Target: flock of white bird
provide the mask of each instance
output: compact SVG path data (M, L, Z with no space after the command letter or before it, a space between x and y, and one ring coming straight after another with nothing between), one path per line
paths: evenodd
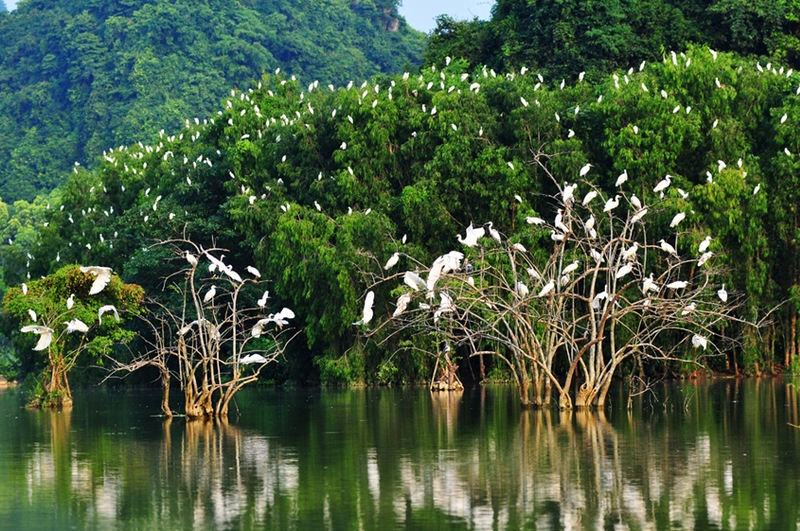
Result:
M185 130L176 135L166 135L163 130L159 133L160 140L156 146L145 145L123 146L103 152L103 158L111 166L101 169L101 175L106 176L112 172L122 173L124 182L145 183L152 177L147 165L171 164L171 173L180 172L189 188L198 187L193 182L196 172L214 169L223 156L219 149L215 153L190 156L191 144L185 144L186 138L194 145L214 123L216 119L226 120L229 134L245 127L244 116L255 116L256 129L240 131L239 140L269 139L277 149L288 126L311 129L309 117L322 113L328 113L333 121L339 117L343 126L359 127L352 114L346 114L341 105L327 109L315 108L310 100L306 101L306 95L321 89L317 80L298 95L299 108L290 114L288 110L278 116L266 115L252 96L254 89L239 92L232 90L224 111L219 111L217 118L185 120ZM499 77L494 71L484 68L476 79L470 79L470 74L464 73L458 75L431 67L431 75L427 76L421 74L415 79L407 72L400 81L404 95L410 94L415 97L434 92L459 93L463 90L478 93L481 89L481 78ZM159 207L167 191L157 195L149 202L153 187L140 184L135 188L143 189L136 208L143 224L165 221L183 223L188 216L188 212L164 212ZM355 92L358 105L374 109L385 100L392 101L398 82L391 79L386 86L365 81L359 86L351 81L343 90ZM88 199L96 203L80 210L82 216L96 216L100 219L122 214L122 206L110 204L106 185L95 185L88 190ZM438 276L447 271L454 270L452 261L464 259L455 251L443 257L444 263L435 263L427 280L423 281L416 273L408 272L405 277L406 284L416 291L423 289L430 294ZM235 182L250 206L268 199L274 187L286 187L281 178L257 193L241 178L229 172L230 179ZM484 227L473 227L471 223L464 236L458 235L458 241L470 248L487 233ZM96 241L69 242L68 246L79 245L91 250L93 245L106 245L112 248L118 236L116 232L111 236L98 234ZM373 317L374 294L369 292L365 299L361 319L354 324L368 324ZM558 213L550 235L555 242L562 241L566 234L562 211ZM538 74L539 80L528 98L520 97L520 103L524 108L532 105L541 106L535 94L546 81ZM634 194L627 199L637 210L632 222L642 220L648 210ZM240 282L242 278L222 262L217 263L209 256L213 266L234 281ZM677 67L690 68L691 58L671 52L669 60ZM620 82L631 83L635 74L632 67L626 74L612 76L615 88L620 89ZM544 298L556 289L557 279L549 279L536 295ZM699 265L703 265L713 254L708 248L710 238L701 243ZM620 198L619 194L607 199L603 209L604 213L611 213L619 206ZM662 194L670 186L672 176L666 175L653 189L654 194ZM577 185L565 185L562 191L564 204L572 201ZM756 63L758 72L784 75L783 68L777 69L770 64L764 67ZM435 105L420 103L422 111L434 118L441 114ZM633 270L630 259L616 271L616 279L622 278ZM355 171L351 165L345 170L327 177L335 181L341 175L355 177ZM398 300L396 314L402 313L411 298L404 295ZM660 247L670 255L677 256L676 249L664 240L660 240ZM674 216L670 225L674 229L687 217L685 211ZM529 72L524 66L520 71L506 74L506 79L512 80ZM527 296L530 290L524 283L518 282L516 286L518 294ZM217 289L213 285L204 296L205 303L212 302ZM588 205L598 193L592 189L583 197L583 204ZM396 252L385 265L387 270L394 266L401 256ZM489 236L500 242L500 233L488 223ZM618 188L629 179L625 170L614 183ZM595 218L591 217L584 225L591 235L594 230ZM527 218L528 223L542 225L546 223L543 219L532 216ZM680 289L686 285L684 281L676 281L666 286L671 289ZM673 112L684 110L687 115L692 111L691 107L678 104ZM580 171L580 177L585 177L593 166L587 163ZM458 134L462 129L461 124L451 123L448 128ZM292 205L288 202L279 205L282 212L289 213ZM317 211L323 211L323 206L315 199L312 204ZM527 252L522 244L516 243L513 248L519 252ZM650 90L643 81L640 85L643 94L649 94ZM663 88L659 95L666 100L672 96ZM347 142L343 140L339 146L339 151L348 151ZM75 223L75 217L71 211L65 216L70 223ZM718 161L718 173L727 167L725 161ZM288 317L280 312L274 316L277 322ZM720 289L720 298L726 301L728 293ZM444 301L439 306L449 309L450 301ZM708 171L707 183L713 183L713 175ZM417 138L417 131L412 131L409 142ZM753 189L753 195L760 191L761 185L757 184ZM266 304L266 294L259 302L261 308ZM561 122L561 115L556 111L554 120ZM635 134L639 134L639 126L631 125ZM709 50L715 62L718 56L715 51ZM265 93L270 97L276 97L270 88ZM284 164L288 157L284 153L279 162ZM316 177L320 182L325 177L321 171ZM121 192L126 193L125 184L119 184ZM508 168L515 169L514 162L508 161ZM581 109L579 105L572 111L577 115ZM716 87L722 89L723 85L716 79ZM332 84L327 89L332 92L337 90ZM80 332L79 325L68 327ZM682 190L677 190L685 198L689 196ZM566 84L563 79L559 86L563 90ZM476 133L483 138L483 127ZM639 67L639 72L644 71L644 61ZM44 335L48 332L27 329ZM781 125L787 120L785 114L781 119ZM592 254L597 261L603 256ZM788 71L784 73L788 78L793 72ZM582 72L577 83L584 80ZM568 138L576 133L570 129ZM785 155L792 156L787 147ZM737 165L742 169L742 158ZM711 128L718 126L716 120ZM263 89L259 81L258 90ZM363 213L371 212L368 207ZM61 260L58 252L56 261ZM431 77L437 74L435 82ZM179 162L172 165L172 159ZM446 66L451 62L447 57ZM281 85L288 82L282 79Z
M80 268L81 272L90 274L95 277L88 295L95 295L103 291L111 280L112 268L100 266L86 266ZM21 332L38 334L39 338L33 350L42 351L48 348L52 342L55 329L42 325L26 325L21 328ZM71 333L78 332L84 334L89 331L89 326L78 318L63 322L66 326L65 333ZM112 312L118 323L120 319L116 306L110 305L104 305L98 309L98 324L102 325L102 316L108 312ZM67 311L73 308L75 295L71 294L65 303ZM32 322L36 322L39 316L30 308L28 314ZM23 296L27 296L28 290L27 285L23 283L22 288Z

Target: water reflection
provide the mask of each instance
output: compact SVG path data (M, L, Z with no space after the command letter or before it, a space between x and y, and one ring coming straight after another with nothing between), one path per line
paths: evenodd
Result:
M800 432L787 424L797 422L799 393L791 383L733 381L710 384L687 383L662 389L659 401L638 403L636 410L602 413L519 411L510 389L477 389L454 394L406 390L366 390L341 392L247 393L240 404L243 417L239 423L164 421L146 416L148 406L157 411L157 398L88 396L77 400L73 412L25 412L8 393L0 395L0 529L134 528L231 529L452 529L604 529L741 528L796 529L800 524Z

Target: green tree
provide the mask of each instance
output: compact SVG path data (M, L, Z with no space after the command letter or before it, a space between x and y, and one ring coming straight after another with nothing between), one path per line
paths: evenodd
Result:
M35 350L45 355L44 373L31 403L38 407L72 407L72 398L67 375L77 361L81 352L85 351L95 359L101 360L115 344L129 342L134 334L122 327L123 319L140 311L143 293L139 286L123 284L116 276L111 276L107 285L97 293L98 278L76 266L65 266L46 278L8 290L4 298L4 313L11 326L22 324L21 332L11 335L19 350L31 347L31 332L37 336ZM106 314L103 321L100 309L111 311L109 305L114 308L113 314Z

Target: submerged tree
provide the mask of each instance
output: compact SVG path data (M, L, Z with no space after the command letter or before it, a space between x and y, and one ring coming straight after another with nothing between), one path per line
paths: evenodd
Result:
M74 366L81 352L87 351L97 360L109 354L114 344L130 342L134 334L122 327L128 315L136 315L140 310L144 294L141 287L124 283L108 268L96 266L81 267L69 264L49 276L9 290L4 299L5 316L22 322L21 335L15 338L17 342L29 343L31 333L38 337L33 350L45 354L45 368L31 405L38 407L72 407L72 398L67 374Z
M172 378L177 379L184 396L185 415L191 419L227 417L230 403L237 392L247 385L257 381L262 369L282 354L286 341L279 340L294 313L286 307L275 313L265 314L270 292L264 291L254 306L250 304L253 284L260 282L260 271L248 265L245 279L223 260L222 249L204 249L188 240L175 240L158 244L171 247L176 258L188 264L164 281L166 298L176 294L179 300L164 302L149 300L151 310L143 319L148 327L142 338L148 346L129 361L114 360L112 374L126 373L148 366L155 366L160 372L163 391L162 412L167 416L174 415L169 406L169 389ZM204 276L206 259L208 263L208 276Z
M710 236L697 243L690 232L679 232L688 213L680 210L681 199L664 199L647 206L634 194L623 191L627 172L619 176L617 194L604 200L600 191L586 182L560 185L558 194L550 198L556 213L553 222L534 216L525 216L529 229L516 232L513 241L504 238L490 223L476 228L470 225L465 236L457 236L468 252L453 251L436 259L431 266L402 274L405 284L390 322L399 327L430 330L456 345L466 345L472 355L491 354L509 366L524 406L549 406L554 390L561 408L603 407L611 381L621 364L630 358L639 363L643 357L665 361L696 362L701 357L722 350L727 344L720 332L735 305L723 286L716 285ZM676 234L648 234L646 218L672 216L670 227L679 230ZM665 191L670 185L669 175L655 186L656 194ZM577 381L581 382L573 399L571 389ZM591 169L587 164L580 172L582 176Z

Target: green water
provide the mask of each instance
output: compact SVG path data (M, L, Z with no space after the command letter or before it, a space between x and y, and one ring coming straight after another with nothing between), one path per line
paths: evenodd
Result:
M236 401L240 415L223 424L169 421L149 416L158 412L158 397L139 392L119 395L96 392L77 393L71 414L24 410L16 390L0 391L0 530L135 529L305 529L379 530L400 529L800 529L800 432L786 423L800 424L800 398L792 380L729 380L699 383L686 382L660 387L636 402L633 411L626 411L621 388L611 397L612 407L603 413L520 412L511 388L474 388L456 397L414 389L247 391Z

